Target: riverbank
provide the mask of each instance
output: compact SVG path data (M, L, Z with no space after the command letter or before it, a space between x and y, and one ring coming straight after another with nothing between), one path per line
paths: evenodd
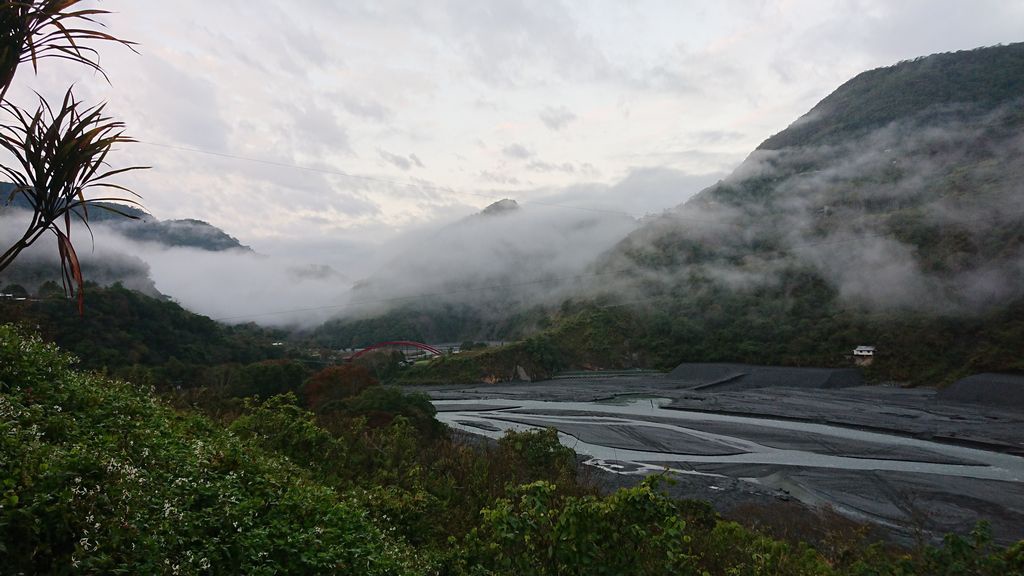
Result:
M648 375L636 378L624 377L501 385L435 387L427 390L441 411L439 418L456 427L479 434L497 436L505 429L544 426L558 427L566 444L589 456L602 486L632 485L639 477L668 469L678 482L673 495L707 500L725 514L738 509L799 502L808 509L831 508L849 518L882 527L893 539L906 543L951 532L967 533L979 519L991 521L996 539L1008 543L1024 537L1024 462L1021 439L1024 413L940 398L934 390L855 386L840 388L695 389L695 383Z

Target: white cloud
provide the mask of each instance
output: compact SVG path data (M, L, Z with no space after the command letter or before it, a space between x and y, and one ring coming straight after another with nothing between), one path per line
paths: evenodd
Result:
M710 3L536 1L344 2L265 0L161 3L108 0L101 5L115 13L105 20L113 33L140 42L140 56L112 45L99 47L112 84L77 67L54 61L44 62L37 77L26 66L18 74L13 95L28 103L33 88L53 98L72 82L89 101L110 100L109 111L127 122L129 133L143 140L371 177L357 179L145 145L125 146L112 161L155 166L123 180L142 193L146 206L161 218L198 217L223 227L236 236L295 240L310 235L342 239L370 230L392 232L445 216L449 210L481 208L491 186L512 197L592 185L611 187L630 174L665 169L698 178L729 171L764 138L780 130L847 79L865 69L929 53L1019 40L1024 8L1021 3L912 0L896 3L880 0L825 4L809 0L730 1ZM678 202L656 188L638 190L644 211L666 208Z
M555 131L561 130L578 118L568 107L561 106L559 107L548 107L544 109L539 113L539 117L544 125L548 128Z

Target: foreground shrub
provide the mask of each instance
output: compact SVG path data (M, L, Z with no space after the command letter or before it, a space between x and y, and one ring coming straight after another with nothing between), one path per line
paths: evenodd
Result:
M73 371L71 359L35 338L23 336L9 326L0 326L0 554L3 573L24 573L251 574L299 573L418 574L428 570L404 542L373 524L365 507L311 480L308 473L287 460L265 451L197 416L181 416L155 400L150 391Z

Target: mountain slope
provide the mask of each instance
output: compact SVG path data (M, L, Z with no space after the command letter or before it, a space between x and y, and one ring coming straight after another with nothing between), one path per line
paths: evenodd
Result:
M670 214L636 232L608 255L608 260L648 267L666 263L678 271L696 263L714 275L739 275L731 281L764 279L778 269L809 265L850 301L874 309L908 308L968 312L1018 296L1024 243L1020 225L1024 211L1024 81L1019 91L1002 90L1006 74L1024 77L1024 44L925 58L859 76L830 95L807 116L763 144L726 180L706 190ZM877 101L915 92L913 111L897 117L887 107L886 123L876 127L864 118L880 119ZM975 81L952 92L964 101L952 102L948 91L932 88L945 86L947 70L975 79L991 76L990 82ZM871 83L878 75L886 81L880 87ZM1006 70L1008 60L1018 68ZM855 106L862 95L863 107Z
M787 129L769 138L759 146L758 150L776 150L788 147L821 144L833 139L843 140L853 134L866 132L926 111L935 114L973 107L989 109L1024 96L1024 78L1018 73L1024 66L1024 43L1007 46L938 54L862 73L845 83Z
M50 296L26 301L0 300L0 323L11 322L36 329L45 337L78 356L82 367L89 369L116 369L136 365L156 367L172 364L179 366L210 366L227 362L248 363L282 356L282 348L273 346L274 341L282 338L283 334L246 325L227 327L204 316L191 313L174 302L153 298L118 285L102 287L87 282L86 289L87 306L84 316L78 315L73 302L66 300L58 286L49 284Z
M737 360L745 358L765 362L843 364L850 349L859 344L882 344L880 376L921 381L946 380L956 371L1024 369L1012 350L1023 345L1024 235L1024 44L926 57L862 74L843 85L792 126L768 139L729 176L671 212L645 225L601 258L600 270L616 280L609 293L652 300L635 311L647 319L645 341L669 363L685 360ZM1007 336L970 342L979 330Z

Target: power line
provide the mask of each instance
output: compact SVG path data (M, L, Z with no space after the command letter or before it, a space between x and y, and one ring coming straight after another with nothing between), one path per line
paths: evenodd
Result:
M445 193L478 197L493 201L497 201L508 197L474 192L420 182L409 182L373 176L352 173L338 169L317 167L221 152L177 145L145 141L140 140L139 143L151 146L236 160L249 162L278 167L336 176L357 180ZM534 205L599 213L614 214L635 219L639 216L622 210L605 209L593 207L580 206L533 200L525 200L515 199L517 203L527 205Z
M410 188L479 197L493 200L500 199L493 195L466 191L420 182L415 183L353 173L337 169L310 166L170 144L145 141L138 141L143 144L169 149L316 173ZM361 300L344 304L318 306L242 315L214 318L217 322L323 310L352 308L364 305L403 301L532 285L552 282L577 280L588 277L618 274L629 271L624 269L578 274L565 277L550 276L529 281L507 284L500 284L430 293L424 293L406 296ZM890 237L890 233L861 234L854 238L789 245L786 250L790 252L803 248L859 242L869 239ZM619 215L636 218L633 214L621 211L537 201L516 200L519 204L543 206ZM670 218L679 221L730 227L746 228L749 224L687 217L671 213ZM899 210L874 214L867 214L846 222L848 224L899 212ZM781 249L762 251L761 255L780 254L784 256L790 255ZM609 304L603 308L619 307L651 300L647 299L626 303ZM959 223L996 219L1004 214L970 220L958 220ZM758 254L754 250L749 254Z
M139 140L138 143L156 147L272 166L335 176L402 187L483 198L492 202L502 200L510 197L463 190L421 182L408 182L380 177L353 173L338 169L310 166L293 163L209 150L178 145ZM559 208L598 213L612 214L637 219L645 217L625 211L534 200L513 199L519 204ZM745 227L747 224L702 218L695 218L672 214L674 220L710 225L732 227ZM656 217L661 215L652 214Z

